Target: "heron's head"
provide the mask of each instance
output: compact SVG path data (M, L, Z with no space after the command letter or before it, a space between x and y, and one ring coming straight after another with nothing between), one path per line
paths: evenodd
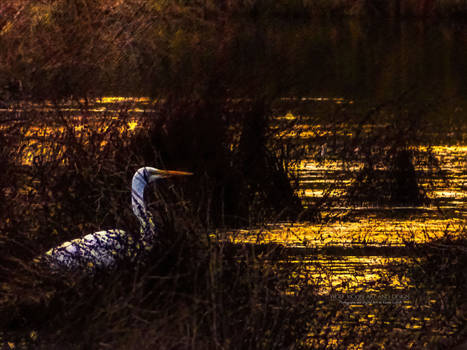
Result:
M188 172L168 170L164 170L158 169L151 167L142 167L134 174L132 182L132 204L133 210L135 214L141 221L143 226L147 223L146 210L146 205L144 201L144 191L147 185L156 181L160 179L165 178L176 176L182 176L193 175L192 173Z
M164 170L158 169L151 167L142 167L137 171L133 177L132 184L132 200L138 202L144 202L144 190L147 184L153 183L160 179L165 178L177 176L182 176L193 175L192 173L188 172L168 170Z

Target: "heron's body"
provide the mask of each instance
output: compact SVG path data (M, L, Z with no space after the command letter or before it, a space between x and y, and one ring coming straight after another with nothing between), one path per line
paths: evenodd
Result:
M132 184L132 208L141 225L140 235L137 239L123 230L111 229L97 232L66 242L59 246L51 249L38 259L46 262L51 268L62 270L78 270L92 272L98 269L108 269L116 266L118 262L123 260L140 261L148 251L152 249L157 240L157 229L148 211L144 198L144 191L147 185L161 178L176 175L192 175L182 172L161 170L149 167L143 167L138 170L133 177Z
M101 231L89 234L82 238L78 238L67 242L46 252L44 257L49 261L51 266L58 269L65 267L73 270L77 270L82 268L91 269L107 268L115 266L116 262L126 257L131 258L134 254L132 247L131 237L124 230L110 229L112 230Z

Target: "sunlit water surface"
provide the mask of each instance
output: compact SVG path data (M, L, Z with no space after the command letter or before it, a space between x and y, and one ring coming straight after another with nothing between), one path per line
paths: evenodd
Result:
M444 175L444 179L423 179L421 186L428 187L427 181L431 182L429 197L436 200L431 206L410 207L382 206L337 206L328 208L321 213L322 222L289 223L285 222L271 224L258 230L241 230L225 233L218 238L238 243L273 243L295 248L312 248L317 250L332 247L348 248L383 247L403 247L408 243L428 243L434 239L462 232L465 228L467 212L467 145L436 145L431 147L433 154L439 161L439 166ZM122 133L131 133L139 127L139 121L144 112L152 111L155 102L147 98L104 97L96 101L94 108L90 112L97 114L105 113L107 117L103 119L80 116L80 109L72 106L63 106L64 111L74 114L73 121L66 126L30 125L23 127L24 138L20 162L24 165L32 165L38 160L47 161L48 157L55 159L66 150L59 140L68 127L72 126L74 135L84 143L93 133L104 134L111 128L116 128ZM316 268L316 272L307 275L310 279L322 275L323 267L328 267L328 281L319 288L320 293L325 292L327 286L334 286L349 278L352 284L377 279L382 274L374 272L383 270L386 264L402 257L364 255L339 257L338 269L335 256L321 254L317 265L315 257L309 257L309 263L302 264L309 270ZM324 195L337 199L344 194L351 181L339 179L338 174L342 169L339 161L330 157L324 157L318 161L312 158L303 160L297 169L301 179L299 192L304 202L318 199ZM303 124L279 136L306 138L326 131L326 126L315 124ZM117 116L108 118L123 107L133 116L122 123ZM340 98L310 98L314 101L339 104L344 103L354 103ZM283 116L277 116L278 120L294 120L295 116L289 113ZM366 133L381 125L363 125ZM356 171L363 165L356 162L349 168ZM45 111L49 108L53 111L54 105L40 107ZM338 132L346 137L348 132L343 129ZM104 147L107 141L103 138L100 146ZM427 148L423 145L418 148L423 151ZM27 108L39 108L36 106L27 106Z
M418 207L374 206L336 206L327 208L321 214L322 219L319 223L311 222L280 222L263 226L259 229L239 230L214 234L217 239L242 244L272 243L281 245L296 253L296 258L288 258L287 263L298 264L293 277L299 277L313 285L317 294L339 298L340 302L356 310L355 317L359 316L357 308L368 304L397 303L403 308L411 309L411 302L404 292L414 287L409 279L402 274L394 273L394 267L413 262L417 257L410 256L404 248L408 243L427 244L438 238L448 235L455 235L465 230L467 214L467 145L436 145L431 148L445 176L444 180L428 179L434 186L429 194L436 204ZM301 182L300 194L304 202L317 199L324 195L337 198L345 193L350 181L336 179L342 165L331 158L317 160L310 158L304 160L299 166ZM49 140L58 140L65 130L65 126L30 125L23 131L25 135L20 162L24 165L33 165L38 159L47 161L47 157L55 157L65 151L64 147ZM117 127L122 132L132 132L139 127L138 114L144 112L149 99L138 99L142 107L128 109L137 117L111 125L108 118L104 123L77 116L73 125L75 135L85 140L95 133L105 133L111 127ZM339 293L355 295L362 292L377 294L388 287L393 291L389 299L361 298L342 299ZM127 98L107 97L98 101L103 107L96 106L95 113L111 111L106 103L125 103ZM299 137L309 137L315 134L320 125L307 125L300 131ZM429 320L414 320L405 327L416 329ZM367 312L360 314L371 324L372 315ZM350 167L357 171L362 165L357 162ZM293 115L289 114L278 118L293 119ZM291 284L289 293L294 293L295 286ZM397 295L402 296L400 300L390 299ZM287 137L298 137L291 132ZM365 129L370 130L375 126L369 125ZM336 99L335 103L342 103L342 99ZM70 112L79 112L69 107ZM418 146L422 151L425 146ZM430 298L429 303L436 301ZM101 146L105 146L105 138ZM345 136L345 130L340 133ZM422 182L421 186L428 185Z

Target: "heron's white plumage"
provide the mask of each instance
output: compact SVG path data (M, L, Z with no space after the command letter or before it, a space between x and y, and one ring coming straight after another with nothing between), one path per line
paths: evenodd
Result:
M57 247L50 249L44 256L52 267L59 269L65 267L72 270L84 267L92 270L100 268L104 268L113 267L119 259L126 255L124 247L132 246L127 242L129 237L125 231L113 229L111 230L101 231L89 234L82 238L78 238L64 243Z
M161 178L176 175L192 175L189 173L161 170L149 167L142 167L134 175L132 181L132 208L140 223L141 230L139 239L135 239L129 234L122 230L114 229L96 232L64 243L49 250L37 260L44 261L51 267L55 269L78 270L92 272L98 269L105 269L115 267L118 261L125 259L130 260L139 260L153 247L156 242L157 231L144 200L144 191L147 185Z

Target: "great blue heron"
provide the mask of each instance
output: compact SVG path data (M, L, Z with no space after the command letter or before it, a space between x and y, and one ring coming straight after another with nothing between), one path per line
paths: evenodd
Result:
M140 239L135 239L124 231L117 229L111 229L97 232L64 243L51 249L34 261L39 262L44 262L55 270L80 270L91 272L101 269L113 268L119 260L126 259L134 260L141 258L146 253L151 250L157 240L157 230L146 205L144 198L144 191L147 185L163 178L180 175L192 175L192 173L179 171L163 170L150 167L142 167L134 175L132 181L132 208L141 225Z

